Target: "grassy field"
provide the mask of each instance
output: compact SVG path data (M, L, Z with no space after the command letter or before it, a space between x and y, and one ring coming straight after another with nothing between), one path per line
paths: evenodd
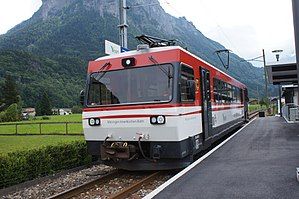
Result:
M3 154L11 152L27 150L37 148L42 146L55 145L59 144L60 143L64 143L79 140L84 140L84 136L65 136L61 135L61 136L57 135L53 136L54 135L43 135L41 136L0 136L0 154Z
M248 106L249 112L251 112L262 109L266 109L266 106L265 105L261 106L258 104L254 105L250 105Z
M4 123L0 123L0 129L0 134L15 134L16 130L16 126L14 125L1 125L2 124L15 124L17 123L22 125L18 125L17 130L18 134L40 134L40 125L37 123L45 123L66 122L79 122L81 123L75 124L68 124L68 133L71 134L79 134L83 132L81 121L82 119L82 115L80 114L71 114L73 115L69 115L57 116L57 115L47 117L50 119L43 119L43 117L39 117L31 118L30 120L26 121L16 122ZM66 125L64 124L42 124L41 126L41 130L42 134L65 134L66 130Z
M80 114L72 114L70 115L59 115L45 116L49 118L50 119L43 119L43 116L38 116L25 121L21 121L22 124L23 123L31 123L48 122L81 122L82 120L82 115ZM10 124L16 123L20 123L20 122L7 122ZM5 124L4 122L3 124Z

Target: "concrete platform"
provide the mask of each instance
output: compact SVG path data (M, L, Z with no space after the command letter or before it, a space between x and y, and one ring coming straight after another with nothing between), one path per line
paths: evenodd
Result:
M234 137L204 160L188 172L169 185L155 196L156 199L165 198L169 199L194 198L210 198L208 199L220 198L299 198L299 184L296 178L296 167L299 167L299 124L287 124L283 118L275 117L268 117L264 118L258 118L242 130Z

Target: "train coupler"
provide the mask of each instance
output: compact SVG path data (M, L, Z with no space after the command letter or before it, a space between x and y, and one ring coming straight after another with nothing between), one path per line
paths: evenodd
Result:
M112 142L111 144L105 143L101 145L101 160L107 160L111 159L116 161L120 159L129 160L131 160L135 158L137 153L136 147L133 145L128 145L127 142Z

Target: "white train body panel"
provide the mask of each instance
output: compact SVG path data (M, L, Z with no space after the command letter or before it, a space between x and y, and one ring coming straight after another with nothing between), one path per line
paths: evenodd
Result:
M215 105L211 107L213 108L212 115L213 124L212 127L214 128L220 126L237 119L244 117L244 106L236 105ZM221 109L219 110L216 109Z
M202 123L201 106L195 106L191 107L182 107L160 108L143 109L123 110L103 111L83 112L83 125L85 137L86 140L95 141L103 141L108 136L112 136L108 141L137 141L140 134L145 135L145 141L180 141L200 133L202 132ZM162 125L152 125L150 122L150 115L165 115L166 119L166 123ZM88 118L93 118L96 117L101 118L101 126L89 126L88 122Z

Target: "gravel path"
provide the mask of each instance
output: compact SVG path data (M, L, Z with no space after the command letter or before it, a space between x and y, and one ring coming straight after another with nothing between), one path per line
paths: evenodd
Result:
M12 193L0 197L2 199L44 199L53 195L64 191L71 188L92 180L113 170L114 168L103 165L95 165L88 168L77 171L66 173L68 174L58 176L57 178L53 177L42 182L36 183L31 186L19 189L17 192Z

